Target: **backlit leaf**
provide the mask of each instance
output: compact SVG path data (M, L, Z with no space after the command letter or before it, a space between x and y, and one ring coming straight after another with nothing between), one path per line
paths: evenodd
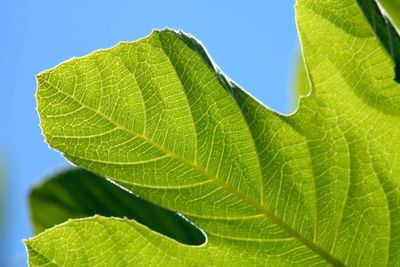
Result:
M286 117L266 108L221 73L198 42L186 34L169 30L155 31L148 37L132 43L122 43L110 49L95 52L85 57L71 60L38 76L38 108L44 133L48 143L75 164L114 181L127 189L156 204L181 213L206 233L208 242L200 246L187 246L154 232L132 220L120 218L93 217L69 221L26 241L30 264L81 265L93 266L97 264L147 266L322 266L332 264L338 266L396 266L400 261L400 85L394 81L395 54L389 52L376 27L371 27L356 0L299 0L297 4L297 22L312 93L301 101L297 113Z

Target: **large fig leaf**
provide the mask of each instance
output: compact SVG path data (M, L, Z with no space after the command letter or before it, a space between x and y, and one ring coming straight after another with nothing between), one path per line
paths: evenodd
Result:
M400 86L395 80L395 62L375 28L356 0L299 0L297 6L297 21L312 94L302 99L297 112L290 116L283 116L264 107L218 70L200 43L188 35L170 30L155 31L149 36L134 43L122 43L113 48L95 52L85 57L71 60L38 76L38 108L44 134L48 143L76 165L108 178L148 200L171 210L178 211L204 231L207 236L207 242L200 246L185 245L152 231L133 220L123 218L95 217L68 221L26 241L31 265L63 265L156 266L322 266L330 264L338 266L396 266L400 261Z

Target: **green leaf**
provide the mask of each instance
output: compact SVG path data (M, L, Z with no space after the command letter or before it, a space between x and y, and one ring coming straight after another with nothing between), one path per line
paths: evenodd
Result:
M400 262L400 141L400 85L394 82L394 61L377 38L356 1L299 0L297 6L297 21L312 94L302 99L298 111L290 116L284 116L267 109L228 79L216 68L202 46L192 37L171 30L155 31L149 36L134 43L122 43L113 48L95 52L85 57L71 60L39 75L38 106L42 128L48 143L75 164L110 179L150 201L183 214L207 234L207 243L201 246L188 246L151 231L132 220L98 217L68 221L26 241L31 265L71 265L216 266L394 266Z
M400 39L398 34L391 22L385 14L382 14L381 7L373 0L358 0L359 5L363 8L364 13L375 31L384 47L392 57L395 63L397 63L397 69L394 70L397 72L397 80L399 83L400 67ZM307 96L310 92L310 87L305 66L301 56L298 60L295 73L296 73L294 85L294 96L293 98L296 102L294 106L297 107L297 101L303 96ZM385 9L393 20L400 24L400 1L389 1L383 0L379 2Z
M379 0L379 2L384 8L389 15L392 20L394 21L398 28L399 26L400 28L400 1L398 0Z
M400 39L398 34L391 22L385 14L382 14L381 7L373 0L358 0L359 5L363 8L364 13L375 31L384 47L392 57L395 63L400 64ZM302 58L300 58L297 63L296 69L295 73L296 73L294 85L294 100L297 101L302 96L307 96L310 92L310 87L305 67ZM391 1L381 0L381 4L389 13L390 17L399 23L400 15L400 1ZM400 69L396 69L398 75L400 75ZM396 80L400 79L399 76ZM400 66L396 67L400 68Z
M296 61L295 78L294 76L293 91L294 92L293 99L293 106L296 107L298 106L298 103L301 97L304 97L310 94L311 90L307 72L304 63L301 53Z
M357 0L357 1L374 30L376 34L387 51L393 59L396 64L395 71L396 75L395 80L400 84L400 37L396 28L392 24L391 22L382 11L376 0Z
M197 229L179 215L154 205L122 189L103 178L78 168L73 168L59 173L50 178L40 185L32 190L30 196L30 205L33 225L36 233L39 233L56 225L64 222L72 218L81 218L99 215L110 217L117 217L133 219L160 233L170 237L180 242L191 245L199 245L205 242L204 235Z

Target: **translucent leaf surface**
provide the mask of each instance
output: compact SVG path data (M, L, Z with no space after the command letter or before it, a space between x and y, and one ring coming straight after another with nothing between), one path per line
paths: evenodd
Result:
M201 44L185 34L169 30L155 31L148 37L132 43L122 43L111 49L98 51L82 58L74 59L40 75L37 95L42 128L48 143L75 164L110 179L150 201L183 214L207 234L207 243L197 247L184 245L151 231L132 220L100 217L68 221L27 241L31 264L86 265L105 264L109 265L234 266L322 266L332 264L338 266L396 266L400 260L400 141L400 85L394 81L394 60L381 44L356 1L299 0L297 6L297 21L312 94L302 99L296 114L283 116L266 108L223 75L211 61Z

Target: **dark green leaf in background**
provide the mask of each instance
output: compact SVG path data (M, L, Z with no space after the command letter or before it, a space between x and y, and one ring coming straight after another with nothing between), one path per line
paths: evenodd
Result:
M128 192L103 178L78 168L74 168L59 173L50 178L43 183L32 190L30 196L30 206L33 225L36 234L73 218L83 218L98 215L109 217L116 217L133 219L147 226L153 230L172 238L180 242L191 245L199 245L205 242L205 237L200 231L179 215L150 203Z

